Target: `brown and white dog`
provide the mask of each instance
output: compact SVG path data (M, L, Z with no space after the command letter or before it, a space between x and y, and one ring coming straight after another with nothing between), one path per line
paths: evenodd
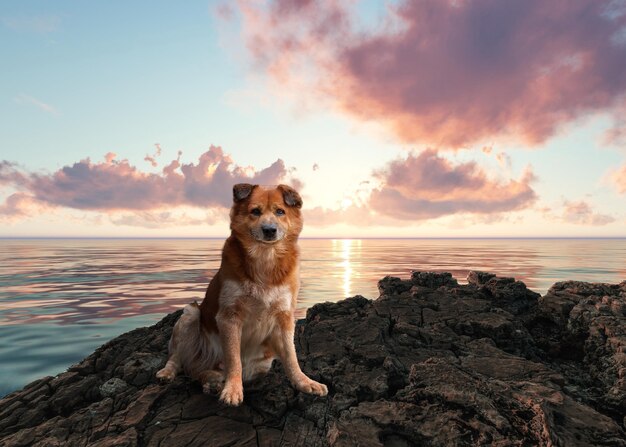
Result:
M157 372L157 378L170 381L181 371L202 383L205 393L221 389L220 400L231 405L239 405L243 399L243 383L269 370L275 357L279 358L291 383L299 391L323 396L327 394L327 387L307 377L299 368L294 345L294 313L299 287L299 251L297 240L304 224L301 215L302 199L295 190L285 185L269 188L247 184L238 184L233 187L234 202L230 212L231 233L223 248L221 266L209 285L204 299L200 307L195 303L186 306L175 326L169 344L169 357L165 367Z

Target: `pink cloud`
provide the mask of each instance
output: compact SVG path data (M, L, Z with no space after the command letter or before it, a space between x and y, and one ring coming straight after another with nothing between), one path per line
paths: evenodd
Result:
M148 154L144 157L144 161L146 161L150 163L153 167L157 167L158 165L158 161L157 163L156 158Z
M621 194L626 194L626 163L616 170L609 174L609 180L613 183L617 190Z
M106 164L112 164L117 157L117 154L112 152L109 152L105 154L105 160Z
M411 153L407 158L393 161L384 169L376 173L382 183L380 187L373 190L369 200L370 207L379 213L401 219L420 220L460 213L490 214L524 209L532 205L537 197L530 184L535 178L530 169L526 170L519 180L498 181L489 178L485 172L473 162L463 163L455 165L440 156L433 150L426 150L416 156Z
M217 220L217 216L209 214L203 217L196 217L190 216L186 213L178 213L170 211L140 211L132 213L126 213L111 217L111 222L117 225L139 227L151 229L157 229L167 227L175 227L199 225L209 225L214 224Z
M538 198L530 185L536 178L528 167L518 180L494 180L474 162L455 164L437 154L436 150L426 150L417 155L411 154L404 158L390 162L386 167L373 173L378 185L374 187L371 181L362 182L353 194L345 196L351 198L346 206L335 208L317 207L304 210L305 222L320 227L338 224L365 226L390 226L407 225L420 221L464 213L465 223L494 223L505 219L502 213L530 208Z
M622 123L616 123L616 125L610 129L605 133L604 143L608 145L626 145L626 122Z
M617 112L614 117L614 122L612 127L605 132L603 144L622 147L626 146L626 95L622 99L621 104L616 108ZM626 28L624 28L625 37L626 35Z
M430 0L404 0L389 8L385 24L376 31L357 29L358 17L350 2L282 0L270 2L270 8L256 7L247 2L241 6L246 43L257 64L281 82L294 81L301 93L301 82L308 82L314 95L322 95L335 101L336 106L358 119L385 123L400 139L409 142L427 142L437 146L457 147L494 137L511 137L533 145L543 142L567 123L594 112L614 112L626 94L626 33L626 7L624 2L575 0L554 1L526 0L503 2L499 0L460 1Z
M602 226L613 222L616 220L612 216L594 212L590 205L584 201L570 202L565 200L564 209L562 217L563 221L570 223L582 225Z
M148 154L144 157L144 161L146 161L150 163L153 167L157 167L158 165L157 158L161 155L162 151L161 147L158 143L154 145L156 149L154 154L152 155Z
M116 153L107 153L104 162L92 162L86 159L49 174L27 172L6 161L0 163L0 184L19 190L19 200L32 200L45 205L84 210L120 210L145 211L184 205L205 208L230 206L231 200L231 189L233 184L243 182L263 184L272 184L287 182L300 186L300 181L291 177L283 161L279 159L268 167L259 170L238 165L219 147L211 146L209 150L201 155L197 163L180 163L180 156L165 166L159 174L141 171L126 160L116 160ZM1 209L5 214L17 209L10 196Z
M0 218L11 221L19 219L30 215L34 207L36 206L35 201L32 197L23 193L19 192L11 194L7 197L4 203L0 204Z
M14 184L19 185L27 182L27 176L18 169L17 164L4 160L0 162L0 186L5 186Z

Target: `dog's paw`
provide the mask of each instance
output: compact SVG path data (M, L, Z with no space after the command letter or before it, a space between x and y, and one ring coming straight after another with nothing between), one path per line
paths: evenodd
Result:
M222 391L224 384L224 378L222 373L218 371L211 371L211 374L205 374L202 378L202 389L205 394L218 394Z
M222 391L223 387L223 382L205 382L202 386L203 393L212 395L214 394L218 394Z
M327 386L311 379L307 377L298 381L295 385L297 390L305 393L310 394L321 396L327 396L328 392Z
M167 383L173 381L176 376L176 371L171 368L165 367L157 372L156 374L156 378L160 381L164 383Z
M243 400L243 387L241 381L230 381L225 383L224 387L220 395L220 400L226 404L233 406L237 406L241 404Z

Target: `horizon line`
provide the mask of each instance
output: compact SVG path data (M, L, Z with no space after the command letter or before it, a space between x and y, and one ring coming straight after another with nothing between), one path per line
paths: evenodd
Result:
M577 239L609 240L616 239L626 239L626 236L421 236L394 237L390 236L380 236L354 237L330 236L328 237L300 237L299 240L442 240L490 239L495 240L519 240L550 239L564 240ZM225 240L228 236L221 237L217 236L198 237L170 236L0 236L0 240L48 240L52 239L65 240L82 240L86 239L115 240L135 240L139 239L152 240Z

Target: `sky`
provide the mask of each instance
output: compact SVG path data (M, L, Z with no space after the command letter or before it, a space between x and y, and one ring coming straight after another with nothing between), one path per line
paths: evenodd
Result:
M101 2L33 1L0 3L0 237L222 237L227 235L233 183L290 184L298 189L304 200L305 237L626 237L626 1L460 0L300 0Z

